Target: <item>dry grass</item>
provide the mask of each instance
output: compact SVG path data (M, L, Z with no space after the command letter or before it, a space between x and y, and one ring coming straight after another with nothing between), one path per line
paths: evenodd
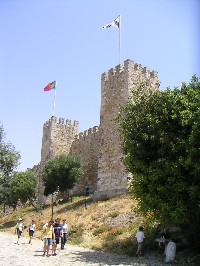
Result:
M54 211L54 219L58 217L67 219L69 230L69 243L78 245L92 249L108 251L131 255L135 250L135 244L134 235L140 224L145 223L145 219L136 215L132 210L135 203L131 197L128 195L103 201L93 202L90 197L87 197L87 204L85 209L85 197L75 197L72 202L64 203L53 207ZM21 217L23 220L25 225L29 225L32 219L34 219L37 225L38 230L36 231L35 236L40 238L42 226L50 219L53 211L50 204L43 208L43 210L36 212L33 207L29 207L21 208L4 216L0 217L0 229L9 232L14 232L17 220ZM28 233L24 231L24 235L28 235Z

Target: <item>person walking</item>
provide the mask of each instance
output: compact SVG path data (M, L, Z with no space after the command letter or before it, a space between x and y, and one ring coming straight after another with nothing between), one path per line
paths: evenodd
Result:
M50 246L52 245L52 238L54 238L54 234L53 225L52 227L53 221L51 220L43 226L43 229L41 238L44 242L44 251L43 255L44 257L47 253L47 257L49 257Z
M53 255L55 255L53 256L57 255L57 246L58 246L60 242L60 238L64 237L63 236L63 232L62 225L60 223L60 218L57 218L53 226L54 228L55 241L56 243L54 253Z
M19 220L17 224L16 225L15 230L15 234L17 234L18 240L17 239L17 243L19 246L19 241L24 228L24 226L21 218L19 218Z
M29 243L30 245L31 243L31 241L34 235L34 233L36 229L35 221L33 219L30 225L29 226L29 230L28 228L29 234L29 238L30 236Z
M143 230L145 229L141 226L140 226L138 231L135 236L135 237L137 241L138 246L137 249L136 256L139 256L137 255L141 256L142 254L142 249L143 239L145 238Z
M61 238L61 249L64 249L64 247L67 241L68 231L68 226L66 220L67 219L63 219L62 229L63 231L63 236Z

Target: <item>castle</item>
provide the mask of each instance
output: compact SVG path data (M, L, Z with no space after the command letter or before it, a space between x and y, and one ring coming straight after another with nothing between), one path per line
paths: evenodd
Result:
M89 186L94 194L94 198L97 199L104 197L110 198L114 196L118 196L127 192L127 180L130 174L126 173L124 165L121 159L123 155L121 148L121 137L116 123L114 119L119 111L119 108L127 103L129 99L131 91L142 82L148 79L150 83L149 89L153 88L158 90L158 76L156 71L151 71L147 68L135 63L128 59L122 64L118 65L107 72L101 75L101 96L100 119L100 125L89 129L80 133L78 131L79 121L70 122L72 121L67 119L65 122L61 117L57 122L57 118L53 116L50 120L45 123L43 127L43 133L41 155L41 166L46 161L60 154L79 156L81 160L81 164L84 171L84 175L79 184L74 189L73 193L83 193L86 186ZM42 183L39 179L40 189Z

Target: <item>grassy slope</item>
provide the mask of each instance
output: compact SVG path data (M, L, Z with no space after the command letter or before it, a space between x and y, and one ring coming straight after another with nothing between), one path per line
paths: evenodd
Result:
M54 219L58 217L67 219L69 230L69 243L75 244L97 250L102 250L132 255L135 251L136 247L135 242L134 235L139 225L145 224L145 220L143 218L136 216L132 209L135 203L129 195L121 197L115 198L105 201L94 202L87 196L87 207L85 208L85 197L75 197L72 202L65 203L54 206ZM0 218L0 229L9 232L14 232L15 227L17 220L21 217L26 225L30 224L31 220L34 219L38 228L35 234L36 237L40 237L43 224L51 219L52 211L51 205L49 203L44 209L39 212L36 212L33 207L20 208L14 212L12 212L6 216ZM28 236L28 234L25 230L24 235Z

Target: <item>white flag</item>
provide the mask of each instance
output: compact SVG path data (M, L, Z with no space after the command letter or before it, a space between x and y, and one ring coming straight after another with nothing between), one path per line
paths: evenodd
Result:
M102 27L103 28L107 28L112 26L118 28L120 27L120 16L118 16L115 20L108 24Z

